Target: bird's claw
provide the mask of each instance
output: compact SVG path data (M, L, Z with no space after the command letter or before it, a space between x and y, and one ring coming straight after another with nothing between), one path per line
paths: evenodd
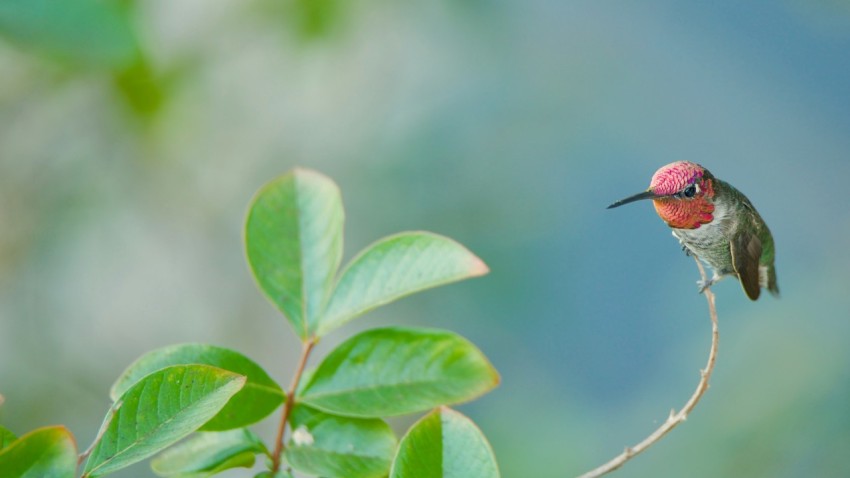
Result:
M700 280L696 281L697 283L698 289L698 293L700 294L704 293L706 289L710 288L716 281L718 279L714 278L710 278L712 279Z

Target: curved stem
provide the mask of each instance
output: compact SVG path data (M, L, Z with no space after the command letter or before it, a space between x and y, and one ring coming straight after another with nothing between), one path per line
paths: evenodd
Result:
M123 401L117 401L109 410L108 417L101 426L92 444L83 452L79 454L77 464L79 467L86 460L103 437L108 428L115 416L119 408L123 405Z
M627 447L622 453L606 463L580 476L579 478L595 478L606 474L619 468L629 460L641 453L658 441L679 424L685 421L687 417L695 407L709 387L709 381L715 364L719 340L718 322L715 304L715 297L710 288L706 287L704 293L708 304L712 327L712 340L706 367L701 371L701 378L693 394L680 411L671 410L670 414L664 423L641 442L631 447ZM707 279L704 269L699 259L695 258L703 280Z
M282 455L285 449L284 440L286 427L293 408L295 403L295 395L300 381L310 354L317 341L314 337L302 343L302 352L292 380L290 384L284 405L282 415L277 434L274 451L272 455L272 472L279 472L282 462Z

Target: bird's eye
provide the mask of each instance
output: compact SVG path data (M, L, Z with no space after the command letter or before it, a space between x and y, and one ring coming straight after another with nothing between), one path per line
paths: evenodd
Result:
M682 192L683 196L689 198L693 198L697 191L696 185L692 184L687 187Z

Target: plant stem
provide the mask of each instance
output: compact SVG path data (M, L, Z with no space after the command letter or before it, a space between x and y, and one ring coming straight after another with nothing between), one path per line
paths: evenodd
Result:
M95 446L99 443L115 416L117 412L123 405L123 401L118 401L109 409L109 417L101 426L92 444L83 452L78 457L78 466L82 464L94 450Z
M658 441L679 424L684 421L700 400L708 388L711 375L715 365L719 339L717 314L715 304L715 297L710 288L706 286L704 293L708 304L712 327L712 339L706 367L701 371L701 378L694 393L679 412L672 410L664 423L642 441L633 447L627 447L622 453L606 463L580 476L579 478L595 478L606 474L619 468L629 460L641 453ZM703 267L698 258L695 259L703 280L707 278Z
M317 341L315 338L311 338L302 343L302 352L292 380L290 384L284 405L281 419L276 438L274 451L272 457L272 472L279 472L282 462L282 455L285 449L284 439L285 437L285 430L295 402L295 396L296 392L310 354Z

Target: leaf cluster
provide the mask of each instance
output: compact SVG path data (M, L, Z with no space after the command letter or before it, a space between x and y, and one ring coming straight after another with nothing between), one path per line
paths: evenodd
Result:
M60 425L38 429L19 437L0 426L0 477L102 477L157 454L150 464L156 474L166 477L206 477L234 467L252 467L259 455L269 467L257 477L286 477L298 474L331 478L499 477L495 457L483 434L470 420L447 405L470 401L494 388L500 377L482 352L466 339L450 331L426 328L390 327L368 330L352 336L333 349L312 369L306 369L314 345L325 335L370 310L421 290L485 274L488 267L461 244L440 235L419 231L399 233L374 242L341 269L344 212L340 193L333 181L317 172L297 169L266 184L253 199L245 225L246 257L260 290L284 316L303 343L303 352L288 390L276 383L260 365L237 351L207 344L178 344L154 350L140 357L121 374L110 390L111 404L93 444L81 454L70 431ZM247 428L282 407L277 438L267 443ZM427 412L399 441L385 417Z

